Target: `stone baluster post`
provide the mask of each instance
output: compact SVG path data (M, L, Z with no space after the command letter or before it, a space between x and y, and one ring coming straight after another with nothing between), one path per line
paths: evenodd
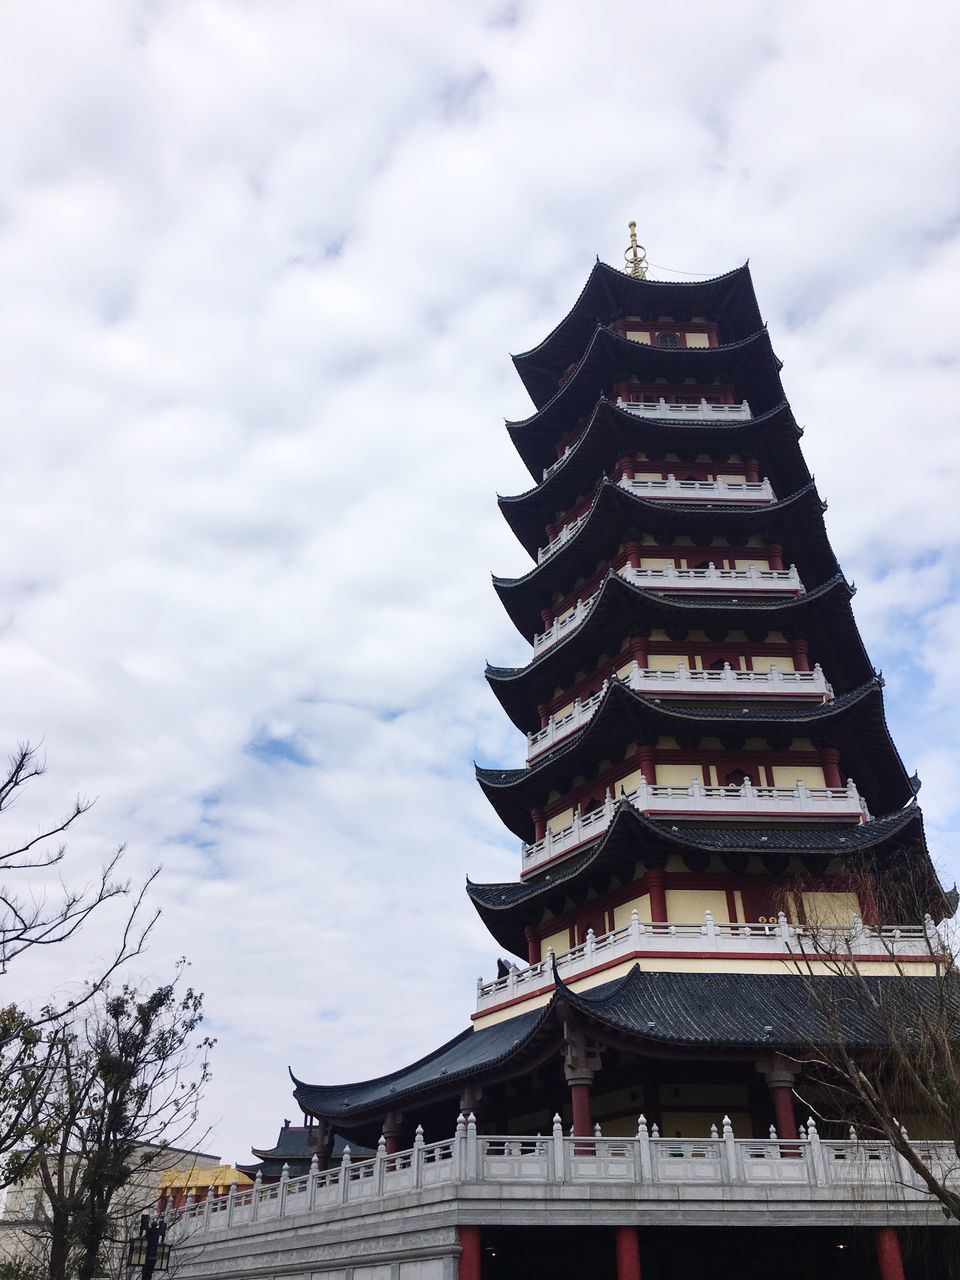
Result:
M425 1144L425 1139L422 1124L417 1124L415 1131L412 1152L412 1162L414 1170L414 1181L415 1187L419 1188L422 1184L423 1158L423 1151Z
M809 1115L806 1128L807 1139L813 1175L816 1185L823 1186L827 1183L826 1169L818 1130L813 1117Z
M307 1208L312 1210L315 1204L317 1187L319 1179L319 1161L318 1156L315 1152L310 1161L307 1200Z
M237 1194L237 1184L235 1180L229 1185L227 1200L227 1215L226 1224L229 1228L233 1223L235 1202Z
M262 1194L262 1172L258 1170L254 1180L254 1184L251 1195L251 1220L256 1221L259 1215L260 1205Z
M373 1177L374 1189L374 1194L378 1197L382 1196L384 1188L384 1178L387 1155L387 1145L385 1135L381 1134L378 1140L375 1156Z
M730 1117L724 1114L722 1125L725 1165L728 1181L734 1185L742 1181L741 1172L739 1166L739 1155Z
M645 1182L653 1181L652 1156L650 1142L650 1137L645 1115L641 1114L638 1120L638 1128L637 1133L639 1166L639 1180Z
M352 1154L349 1145L345 1145L341 1159L338 1188L339 1192L339 1199L341 1203L347 1203L349 1196L349 1192L351 1179L350 1174L350 1169L352 1161Z
M565 1163L564 1140L561 1116L556 1112L552 1121L552 1148L553 1174L554 1181L559 1183L565 1181Z
M631 913L629 929L630 929L630 946L633 951L639 951L641 944L641 940L644 930L640 920L638 911L635 908Z

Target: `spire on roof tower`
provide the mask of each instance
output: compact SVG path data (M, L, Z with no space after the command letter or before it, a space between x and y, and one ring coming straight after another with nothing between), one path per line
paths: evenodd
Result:
M647 273L647 264L645 247L638 245L636 231L636 221L630 221L628 225L630 234L630 245L624 254L629 274L638 278L645 278Z

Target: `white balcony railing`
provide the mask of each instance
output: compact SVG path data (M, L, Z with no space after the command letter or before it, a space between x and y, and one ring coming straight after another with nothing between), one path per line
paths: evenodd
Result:
M669 419L685 421L750 420L752 415L749 403L745 400L738 404L711 403L702 398L698 401L683 403L668 403L662 398L640 401L628 401L618 398L616 403L618 408L637 415L652 419Z
M708 481L694 480L678 480L671 474L665 479L640 479L624 476L618 481L619 486L647 498L670 501L716 503L771 503L777 499L768 479L757 482L717 480ZM588 510L565 525L552 540L538 550L538 563L544 562L575 536L589 515Z
M667 1138L640 1115L636 1137L604 1138L599 1123L590 1137L565 1136L558 1114L548 1135L480 1136L474 1115L460 1117L453 1138L427 1144L419 1126L412 1149L390 1154L382 1137L375 1158L355 1162L346 1146L340 1166L321 1171L314 1156L308 1175L263 1185L259 1173L254 1187L188 1204L172 1214L168 1237L179 1243L181 1263L190 1275L207 1274L219 1242L199 1237L353 1204L372 1212L391 1197L430 1191L433 1205L441 1194L455 1198L468 1186L489 1185L491 1194L519 1204L525 1197L553 1205L562 1186L568 1200L580 1189L591 1202L609 1190L618 1200L629 1187L629 1203L662 1204L665 1191L672 1199L701 1201L704 1188L744 1188L755 1214L768 1210L772 1222L794 1209L803 1212L803 1222L861 1223L870 1211L885 1213L894 1204L899 1221L923 1221L935 1203L908 1163L885 1140L859 1140L853 1128L847 1140L822 1140L811 1117L796 1138L778 1138L774 1128L765 1139L736 1139L730 1118L718 1115L706 1138ZM936 1177L952 1185L957 1177L957 1154L951 1142L924 1141L911 1144ZM220 1237L234 1251L247 1245L251 1257L225 1257L215 1274L245 1274L256 1250L255 1236L246 1231L238 1238ZM197 1245L205 1251L192 1260L191 1255Z
M639 813L740 820L755 816L769 820L805 818L860 821L869 820L870 814L853 781L841 788L809 787L798 780L795 787L757 786L747 780L740 786L706 786L694 777L689 787L650 783L642 779L638 787L623 796ZM616 810L616 803L609 791L604 804L587 814L575 813L571 823L559 830L548 829L543 839L522 846L522 876L596 838L608 828Z
M717 921L708 910L700 923L653 924L642 922L634 910L628 924L598 936L590 929L583 944L557 955L548 950L545 960L525 967L511 966L508 974L489 981L477 979L477 1014L553 990L553 963L564 982L642 953L668 957L701 956L707 950L720 958L733 956L760 960L779 959L788 962L801 956L815 959L818 954L848 955L859 960L870 958L926 959L943 955L942 942L932 919L927 915L924 926L873 927L855 916L848 926L811 927L789 923L781 911L777 923L736 924Z
M827 701L833 698L833 691L819 664L808 672L782 672L772 663L768 671L736 671L727 663L719 670L689 670L684 663L667 670L641 668L635 660L622 682L635 691L665 695L710 696L737 696L741 698L802 697L810 700ZM611 681L605 680L600 690L584 699L576 699L571 708L562 715L552 717L544 728L527 735L527 759L528 763L571 735L590 721L608 689Z
M804 588L795 565L783 570L750 568L744 569L718 568L712 563L706 568L678 568L674 566L651 568L625 566L617 571L622 578L639 586L660 591L752 593L769 592L803 594ZM584 620L601 592L599 588L591 596L578 601L571 612L534 638L533 649L536 656L575 628Z

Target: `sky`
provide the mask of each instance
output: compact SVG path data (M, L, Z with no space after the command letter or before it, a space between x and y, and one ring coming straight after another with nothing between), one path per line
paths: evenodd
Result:
M404 1065L467 1026L477 976L493 976L498 952L464 896L464 882L516 879L520 850L475 786L471 763L521 765L524 745L483 680L484 661L522 665L529 651L498 605L488 575L521 573L529 562L498 513L494 495L522 492L530 481L502 426L530 409L508 354L533 347L570 309L596 257L620 265L632 217L658 279L717 275L748 259L842 567L859 588L854 607L873 662L885 675L888 719L909 770L919 769L931 851L948 885L959 875L960 659L958 352L960 12L948 3L641 3L250 0L34 0L0 5L0 526L0 752L26 739L43 744L49 771L4 819L5 844L68 807L77 792L97 800L71 837L63 875L81 885L120 841L132 883L163 865L150 899L163 915L131 974L162 981L185 954L218 1042L198 1139L231 1161L273 1141L284 1117L297 1118L286 1068L314 1083L358 1080ZM109 952L119 917L106 909L72 945L18 963L3 980L4 1002L65 991Z

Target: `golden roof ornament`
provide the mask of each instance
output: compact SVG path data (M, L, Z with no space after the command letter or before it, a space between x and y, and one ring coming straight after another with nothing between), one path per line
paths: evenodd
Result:
M644 246L638 244L636 232L636 221L630 221L628 225L630 234L630 245L624 254L627 265L627 271L634 277L644 279L647 274L647 267L646 252Z

